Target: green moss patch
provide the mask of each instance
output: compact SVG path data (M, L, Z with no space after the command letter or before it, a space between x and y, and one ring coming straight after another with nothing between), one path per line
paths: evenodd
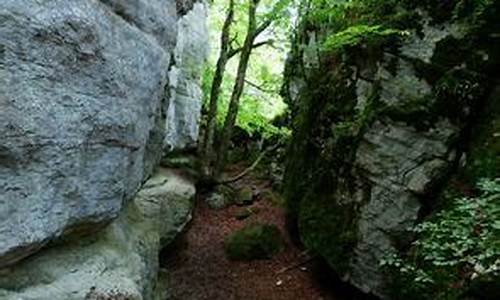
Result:
M238 211L237 211L235 215L235 219L239 220L243 220L246 219L259 212L259 209L257 208L243 208Z
M244 205L252 205L254 201L254 193L252 188L250 187L244 187L240 190L239 190L237 198L235 200L236 204L241 206Z
M268 259L280 252L284 246L280 231L275 225L261 224L251 224L235 232L228 237L225 242L225 251L228 258L232 260L245 260Z
M393 37L403 34L403 33L397 30L384 28L378 25L373 26L361 25L355 25L357 26L352 26L342 31L329 36L324 43L325 50L337 52L365 43L372 45L377 43L381 43Z

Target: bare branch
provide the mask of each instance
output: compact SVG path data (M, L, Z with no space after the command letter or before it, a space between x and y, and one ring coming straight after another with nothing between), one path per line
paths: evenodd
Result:
M257 159L252 163L252 165L239 174L231 178L217 182L217 184L227 184L235 182L243 178L244 177L253 170L254 170L263 158L270 152L278 148L279 144L277 144L273 146L269 148L268 148L262 152L261 153Z
M265 41L256 43L252 45L252 49L255 49L262 46L267 45L272 45L274 42L275 41L271 39ZM230 52L229 50L228 57L229 59L238 54L242 51L243 47L239 47L241 48L233 49Z
M271 25L274 20L271 18L269 18L265 21L259 26L257 28L254 33L254 38L255 38L259 35Z
M278 94L279 92L279 90L267 89L257 84L245 79L245 82L249 85L258 90L265 93L274 94Z

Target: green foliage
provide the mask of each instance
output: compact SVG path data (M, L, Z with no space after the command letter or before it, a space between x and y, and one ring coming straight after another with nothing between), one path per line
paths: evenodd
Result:
M261 134L266 138L277 136L286 137L290 135L290 129L273 126L272 120L285 111L287 107L279 95L279 90L282 83L282 68L288 48L288 34L291 25L289 15L291 10L287 9L292 0L261 0L258 13L258 25L269 19L275 20L270 29L262 34L262 38L257 41L270 40L274 41L273 45L267 45L253 49L248 69L245 87L240 102L236 125L244 130L250 135ZM211 85L217 57L219 53L220 33L225 16L219 12L226 10L227 0L215 0L211 6L211 16L210 21L212 54L207 66L203 79L204 103L208 105ZM218 126L222 128L227 112L228 106L236 75L238 61L237 56L228 62L221 89L217 119ZM235 0L235 20L232 26L233 48L241 47L246 32L248 0Z
M261 133L266 138L270 138L274 136L283 137L288 137L292 131L286 127L277 127L272 124L272 117L275 115L269 116L265 110L266 104L259 102L257 98L245 95L242 99L237 121L237 125L251 135L257 133Z
M356 26L351 26L344 30L328 37L323 44L325 50L330 51L337 52L363 43L370 44L395 36L401 35L404 33L397 30L391 29L386 29L378 25L373 26L363 25L354 25Z
M411 299L460 299L471 287L475 280L492 281L499 278L500 274L500 179L494 180L481 180L477 186L481 192L480 196L469 198L456 198L449 207L436 214L430 219L417 226L414 231L418 237L407 257L402 257L396 254L390 255L380 263L394 275L393 290L400 297Z
M280 231L275 225L259 224L250 224L235 232L226 239L225 244L225 252L229 259L234 260L243 260L266 259L270 258L281 251L283 248L283 242Z
M485 177L494 177L500 175L500 137L498 133L500 132L500 118L498 117L500 114L500 90L496 90L490 97L490 101L484 109L485 114L478 121L478 126L473 131L471 135L472 136L470 153L467 159L467 164L463 174L466 179L480 178Z
M464 20L471 24L479 25L484 15L494 4L495 0L452 0L448 1L436 0L425 0L421 1L407 0L389 0L385 1L373 0L309 0L302 3L302 10L307 12L303 22L308 26L318 29L325 29L329 32L334 32L327 38L324 46L328 50L341 50L346 46L351 47L363 43L368 44L379 41L384 38L393 37L400 37L408 35L410 30L419 28L418 10L423 9L428 12L435 22L443 22L451 20Z
M303 19L303 26L309 27L325 35L323 46L324 50L334 52L340 52L349 48L360 45L368 45L382 42L407 35L407 26L400 25L401 21L407 19L408 12L402 9L398 1L395 0L385 1L363 0L341 1L311 0L303 9L307 14ZM412 22L405 21L407 24Z

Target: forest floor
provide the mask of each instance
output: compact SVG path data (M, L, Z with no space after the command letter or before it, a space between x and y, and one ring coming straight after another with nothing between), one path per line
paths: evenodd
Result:
M257 213L244 220L237 220L235 216L242 208L235 205L224 209L218 210L211 209L206 203L203 195L198 196L192 220L187 230L180 236L173 249L161 257L162 263L168 274L169 300L346 300L340 296L333 296L330 290L319 282L312 271L314 262L307 254L293 243L285 228L285 209L264 198L270 190L270 184L265 180L260 180L250 174L239 182L236 187L249 186L256 188L262 196L250 206L259 209ZM260 260L245 262L227 260L224 250L224 239L233 232L248 224L256 222L274 224L279 227L285 239L286 246L284 250L270 260ZM232 167L235 173L240 169Z

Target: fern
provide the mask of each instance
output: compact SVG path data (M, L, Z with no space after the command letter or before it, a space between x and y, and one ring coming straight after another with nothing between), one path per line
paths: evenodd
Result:
M344 49L365 43L373 43L387 38L401 36L406 32L393 29L388 29L378 25L373 26L363 25L354 25L356 26L351 26L342 31L329 36L325 41L323 45L324 49L328 51L338 52Z

